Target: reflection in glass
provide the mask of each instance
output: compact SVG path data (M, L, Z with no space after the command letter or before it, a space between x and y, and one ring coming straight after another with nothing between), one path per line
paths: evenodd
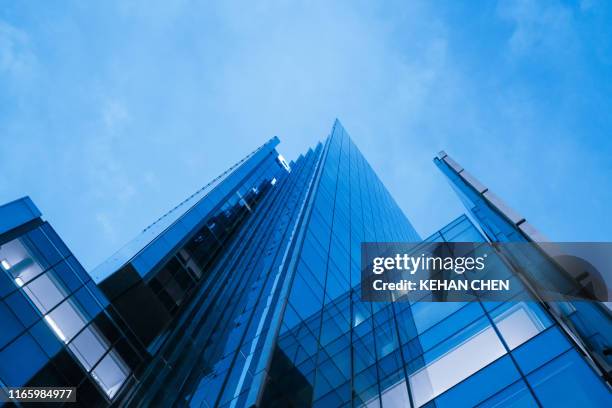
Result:
M86 328L70 343L69 347L74 353L79 360L88 371L93 367L102 356L108 348L108 342L104 339L93 325L91 325Z
M473 374L506 353L505 349L491 325L482 320L457 334L431 352L441 354L425 366L409 376L410 387L414 392L414 402L417 407L421 406L427 402Z
M116 393L127 378L128 369L123 361L119 356L115 350L111 350L92 371L92 376L104 390L111 399Z
M507 303L494 310L491 314L496 325L510 350L512 350L538 334L548 327L551 323L549 318L544 315L537 305L524 302Z
M383 408L405 407L407 408L411 407L406 384L405 380L401 381L382 392L381 396Z
M58 338L64 342L67 342L67 339L65 335L51 316L48 315L44 317L45 321L53 331L58 337Z
M87 323L86 319L72 299L67 299L50 313L45 318L55 332L62 341L67 342L75 336Z
M47 312L62 301L67 295L65 290L60 282L53 272L49 271L32 281L23 288L28 296L36 306L43 314Z
M20 239L15 239L0 246L0 264L3 270L10 273L18 286L22 286L40 274L43 270L39 263L35 261L33 256Z

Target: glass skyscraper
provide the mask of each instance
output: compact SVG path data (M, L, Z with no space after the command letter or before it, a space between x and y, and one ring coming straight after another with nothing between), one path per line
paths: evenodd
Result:
M462 195L475 193L467 204L471 216L461 216L429 237L421 238L338 121L325 141L290 163L277 153L278 138L270 140L163 216L91 273L92 280L27 197L0 207L0 381L2 386L77 386L77 401L84 406L303 407L511 407L611 406L609 366L610 311L601 305L549 304L538 299L507 302L361 302L361 242L472 242L501 241L499 231L518 231L525 240L536 231L523 221L509 225L509 212L484 199L481 211L474 204L479 184L444 153L435 161ZM588 308L589 313L571 313Z

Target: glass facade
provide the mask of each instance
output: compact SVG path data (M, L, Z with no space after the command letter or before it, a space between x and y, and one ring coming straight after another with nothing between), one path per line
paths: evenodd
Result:
M550 306L537 300L504 302L364 302L360 300L360 254L362 242L423 242L338 120L326 140L290 163L275 151L279 139L273 138L159 219L92 273L95 284L27 198L0 208L0 297L0 379L3 385L78 385L77 400L87 406L304 407L509 407L611 406L612 400L606 378ZM481 242L492 240L485 223L478 219L478 227L463 215L424 240L439 242ZM25 366L17 368L17 357L29 353Z
M107 406L121 389L128 388L133 381L133 371L142 359L104 309L108 304L105 297L49 224L40 219L40 214L28 197L0 207L0 216L3 220L0 238L0 383L4 386L75 386L83 404Z
M160 350L173 341L169 340L188 311L197 306L194 296L206 296L216 292L216 284L235 278L231 274L215 271L213 267L224 254L236 234L240 234L260 203L275 183L289 173L282 165L274 148L279 143L276 138L269 141L144 230L141 234L91 273L99 282L99 286L112 304L111 311L116 321L126 328L132 341L140 348L142 353L152 357L164 355Z
M545 254L547 238L540 233L522 216L510 208L498 197L443 151L433 161L446 176L468 210L490 242L530 242L540 247ZM587 356L596 369L608 382L612 382L612 319L610 303L575 301L568 300L561 302L547 302L547 306L562 326L576 339L577 345ZM512 252L512 246L505 255L515 267L523 272L527 280L539 272L529 267L529 254ZM586 286L592 283L578 278L573 282L577 287Z

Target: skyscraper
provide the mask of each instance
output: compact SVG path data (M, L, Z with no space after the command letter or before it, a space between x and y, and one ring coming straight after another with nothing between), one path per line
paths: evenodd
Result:
M141 234L92 272L96 286L27 198L0 208L0 258L3 266L1 304L7 317L1 320L3 338L0 352L0 379L5 386L44 385L76 385L78 401L90 406L309 407L435 407L576 406L609 406L611 401L607 373L547 303L541 301L432 303L428 302L365 302L360 299L360 258L362 242L418 242L422 240L338 120L326 140L289 164L276 150L279 140L273 138L148 227ZM423 240L440 242L493 240L486 223L471 211L480 230L464 215ZM25 361L25 369L14 368L14 350L25 352L41 350ZM444 171L451 159L444 155L436 162ZM39 374L51 366L58 378ZM87 301L76 295L85 286ZM52 304L37 304L42 299L53 299ZM40 235L53 242L55 253ZM71 284L71 270L80 278ZM609 314L603 314L601 322L609 322ZM58 266L70 263L68 272ZM45 342L58 343L48 350ZM32 310L26 320L26 305ZM25 266L39 264L34 270Z

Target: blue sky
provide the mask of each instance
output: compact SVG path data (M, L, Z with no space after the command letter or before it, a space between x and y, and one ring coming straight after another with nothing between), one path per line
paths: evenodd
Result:
M274 134L281 138L280 151L290 159L325 137L338 116L423 237L463 212L463 208L431 160L443 148L553 240L612 240L610 205L612 201L612 35L610 2L600 1L564 2L550 1L453 2L431 1L213 2L126 0L90 2L2 2L0 11L0 203L29 194L87 268L93 268L152 221Z

